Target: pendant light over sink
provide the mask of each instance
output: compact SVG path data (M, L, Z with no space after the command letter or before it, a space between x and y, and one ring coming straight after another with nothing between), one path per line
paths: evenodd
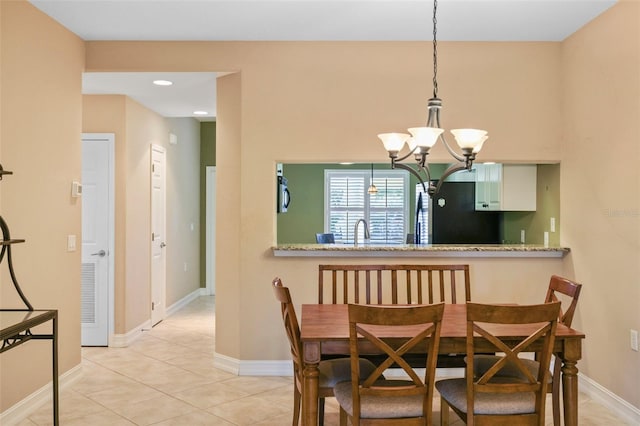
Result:
M384 133L378 135L388 153L391 160L391 168L400 168L408 171L419 179L425 192L431 197L438 192L442 183L449 175L462 170L471 170L472 166L477 154L488 137L486 131L475 129L455 129L451 131L462 153L457 153L446 141L444 132L440 124L440 111L442 107L442 101L438 96L437 69L437 0L434 0L433 7L433 97L428 100L428 117L426 127L416 127L407 129L410 134L402 133ZM437 186L432 184L430 170L426 159L430 149L440 139L447 150L456 161L447 168L439 180ZM413 155L415 162L414 167L400 162ZM400 157L400 152L406 143L410 152Z
M378 193L378 189L377 188L374 184L373 181L373 163L371 163L371 178L370 185L368 189L368 194L373 195Z

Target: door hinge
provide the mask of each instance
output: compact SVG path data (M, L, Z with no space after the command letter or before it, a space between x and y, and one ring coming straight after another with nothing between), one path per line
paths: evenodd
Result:
M156 309L155 308L155 304L156 303L152 302L152 310Z
M155 171L155 164L152 164L152 173L156 172Z
M155 241L155 233L152 232L152 241Z

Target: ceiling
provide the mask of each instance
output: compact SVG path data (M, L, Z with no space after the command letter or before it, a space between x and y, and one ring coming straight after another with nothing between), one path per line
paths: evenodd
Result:
M428 0L118 0L30 0L30 2L84 40L180 40L251 41L391 41L432 40L433 1ZM561 41L613 5L617 0L441 0L438 4L438 39L449 41ZM127 95L160 114L169 117L191 117L196 109L209 111L208 118L215 117L215 73L87 73L83 78L83 92L88 93L114 93ZM150 82L157 77L174 81L173 86L157 87Z

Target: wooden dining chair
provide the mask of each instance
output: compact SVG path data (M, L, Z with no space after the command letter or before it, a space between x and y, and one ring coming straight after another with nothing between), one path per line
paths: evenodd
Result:
M331 244L335 243L335 237L333 233L316 233L316 242L319 244Z
M349 318L349 337L351 364L351 381L336 384L334 393L340 405L340 426L346 426L348 418L353 426L366 425L432 425L433 388L442 319L445 305L441 303L436 305L416 306L373 306L349 304L348 308ZM386 359L372 372L363 371L359 366L361 339L368 346L384 353ZM422 379L403 358L406 353L413 350L422 354L425 374ZM410 380L380 380L384 371L392 365L396 365L403 369ZM393 337L393 328L412 326L413 336L399 341L387 341L384 337ZM384 326L384 335L379 326Z
M272 282L273 290L277 300L281 303L281 311L286 333L289 340L294 372L294 409L292 426L297 426L299 422L303 388L303 356L299 325L290 293L288 288L283 285L280 278L275 278ZM351 358L341 358L321 361L318 367L319 372L318 383L319 381L318 403L319 425L322 426L324 422L324 398L333 396L333 388L336 383L351 379ZM364 358L357 363L359 370L368 375L375 370L375 366Z
M545 299L545 303L555 302L559 301L569 303L564 312L561 308L558 317L558 322L571 328L571 326L577 305L582 285L563 277L553 275L550 280L549 285ZM553 421L554 426L560 426L561 410L560 400L561 376L561 367L562 363L560 357L554 353L554 361L552 373L549 377L548 387L547 391L552 394L552 399ZM476 375L483 374L496 362L496 357L488 355L474 355L474 366ZM539 369L538 356L536 353L536 360L523 360L528 369L535 375ZM508 366L503 371L503 375L511 376L514 375L518 376L518 371Z
M476 373L473 362L466 363L466 378L449 379L436 382L435 386L441 397L441 425L449 425L449 406L467 424L478 426L489 425L528 425L545 426L545 400L551 358L560 309L560 301L536 305L492 305L467 303L467 321L466 342L468 359L472 359L475 351L475 336L480 335L495 347L496 352L503 352L503 356L496 355L496 362L482 375ZM519 354L536 349L540 355L538 372L534 375ZM518 324L522 326L522 332L506 337L497 337L490 331L504 324ZM518 370L518 375L501 375L501 371L506 368Z
M471 300L471 295L469 265L461 264L422 265L418 264L393 264L373 265L351 264L334 265L320 264L318 271L318 303L349 304L429 304L441 302L450 303L463 303Z

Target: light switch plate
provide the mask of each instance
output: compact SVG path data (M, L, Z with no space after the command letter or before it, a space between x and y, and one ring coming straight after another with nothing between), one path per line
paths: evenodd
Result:
M67 242L67 250L68 252L72 252L76 251L76 235L68 235Z
M556 224L555 219L556 218L552 217L550 219L550 232L556 232Z

